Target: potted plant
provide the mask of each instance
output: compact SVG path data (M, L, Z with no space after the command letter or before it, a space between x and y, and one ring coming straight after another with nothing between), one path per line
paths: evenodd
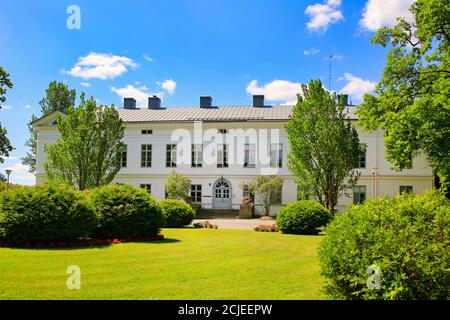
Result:
M251 204L249 197L243 197L242 202L241 206L240 204L239 218L244 219L248 219L253 218L254 210L254 206L252 202Z

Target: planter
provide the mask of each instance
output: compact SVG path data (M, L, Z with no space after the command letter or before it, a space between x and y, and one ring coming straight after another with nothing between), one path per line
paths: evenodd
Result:
M254 205L245 204L241 204L240 207L239 214L239 218L242 219L249 219L253 218L254 210Z

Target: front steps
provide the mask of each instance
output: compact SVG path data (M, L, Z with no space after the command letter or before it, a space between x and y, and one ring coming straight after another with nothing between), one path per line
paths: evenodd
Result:
M225 219L238 219L239 217L239 210L233 209L207 209L201 208L198 213L196 217L196 219L212 219L216 218Z

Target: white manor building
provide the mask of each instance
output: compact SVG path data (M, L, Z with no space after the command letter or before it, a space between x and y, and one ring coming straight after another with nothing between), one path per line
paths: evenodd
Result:
M247 192L241 188L241 183L249 181L258 175L275 174L284 178L282 192L274 199L273 214L283 205L297 200L297 187L293 176L288 169L289 144L284 127L294 106L264 106L264 96L253 96L253 106L213 106L211 97L200 97L200 106L194 107L161 108L161 99L154 96L148 98L148 107L138 109L133 98L124 98L124 108L119 110L119 114L126 126L124 141L126 149L122 157L122 168L113 182L130 184L147 189L158 200L165 199L165 184L169 173L174 170L189 177L192 183L191 194L192 202L200 204L203 208L224 209L238 209L244 196L248 196ZM392 164L385 159L385 147L383 143L383 132L379 130L371 133L363 132L358 124L354 106L347 106L347 114L358 130L360 142L366 144L366 153L361 156L359 168L361 175L352 197L341 197L338 201L337 209L342 210L349 204L361 202L368 198L384 196L393 196L404 191L423 192L434 187L434 175L424 156L414 157L412 168L399 171L391 170ZM37 150L36 184L45 180L45 173L43 165L45 158L44 146L55 142L59 138L55 120L62 113L56 112L37 120L33 125L38 131Z

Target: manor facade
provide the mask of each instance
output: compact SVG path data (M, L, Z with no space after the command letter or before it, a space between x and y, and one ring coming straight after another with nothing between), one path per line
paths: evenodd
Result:
M165 199L165 186L169 173L174 170L189 177L191 181L191 200L205 208L224 209L238 209L244 196L253 197L242 186L242 182L247 182L259 175L280 175L284 180L282 191L273 198L272 214L284 205L297 200L297 187L293 176L288 169L289 145L284 127L294 106L265 106L263 96L253 96L253 106L213 106L211 97L201 97L199 107L180 107L162 108L159 97L153 96L148 98L148 106L137 108L134 98L125 98L123 108L119 109L119 115L126 125L124 141L126 147L122 157L122 167L114 182L133 185L144 188L158 200ZM402 192L410 192L421 193L434 187L434 175L424 156L414 157L412 167L396 172L385 158L385 147L383 143L383 133L380 129L371 133L364 132L358 124L354 106L346 106L347 117L353 122L359 133L360 142L366 145L366 152L361 155L358 169L361 173L358 183L350 196L344 196L339 199L337 209L342 210L349 204L362 202L367 198L395 195ZM38 133L37 150L36 183L45 182L45 171L43 165L45 158L44 146L55 142L58 138L55 119L62 114L57 112L43 117L33 124Z

